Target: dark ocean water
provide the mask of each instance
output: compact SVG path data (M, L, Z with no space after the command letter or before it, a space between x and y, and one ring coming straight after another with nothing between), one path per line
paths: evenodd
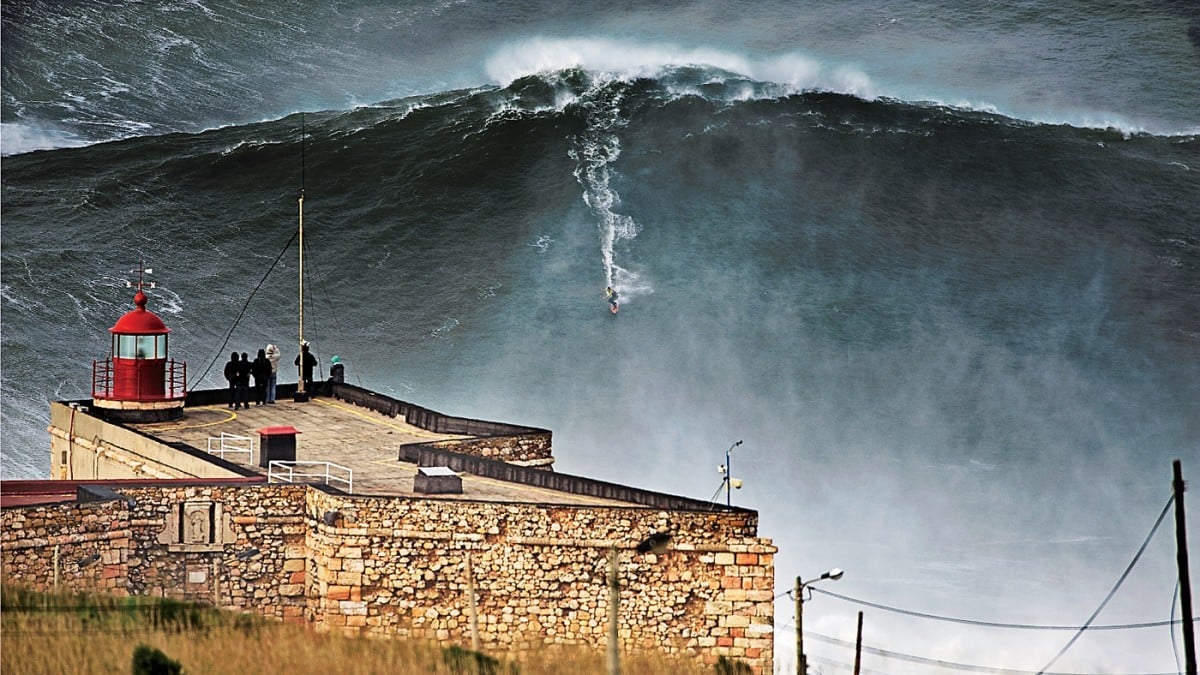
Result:
M778 590L837 565L847 573L831 590L895 607L993 622L1081 625L1123 572L1169 495L1172 458L1196 481L1200 466L1200 7L1193 2L987 3L960 3L718 3L377 3L6 3L3 9L2 417L0 469L6 479L48 474L47 400L88 397L90 361L106 354L109 328L132 304L125 282L140 261L155 269L151 306L171 326L173 355L188 360L193 386L218 387L221 354L296 341L296 210L304 155L307 336L324 362L340 354L352 382L450 413L552 428L560 470L706 499L718 488L725 449L739 439L732 469L746 484L734 501L760 511L762 533L778 543ZM945 661L1036 672L1072 634L970 627L867 609L864 642L877 648ZM1171 631L1161 628L1086 633L1050 670L1077 672L1175 672ZM1096 624L1167 621L1174 589L1174 548L1164 528ZM806 647L822 673L847 672L854 655L818 636L853 640L857 606L819 594L805 608ZM792 669L792 603L783 596L776 615L779 667ZM909 661L870 655L863 665L877 672L946 672ZM612 283L622 294L621 314L609 315L600 290Z

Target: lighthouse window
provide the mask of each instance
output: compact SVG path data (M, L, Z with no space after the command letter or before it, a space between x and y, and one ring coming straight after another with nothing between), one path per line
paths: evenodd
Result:
M117 340L117 349L116 356L120 358L133 359L146 359L163 358L166 354L166 335L144 335L140 336L126 335L118 335Z
M131 359L136 357L136 336L120 335L118 338L118 345L117 356L120 358L126 358Z
M156 358L155 346L156 336L151 335L147 336L137 336L137 345L136 358Z

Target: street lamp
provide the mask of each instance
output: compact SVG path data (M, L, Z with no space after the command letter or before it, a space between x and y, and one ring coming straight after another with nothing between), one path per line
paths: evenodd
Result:
M807 664L803 649L803 593L806 587L817 582L828 579L833 580L838 580L845 574L841 568L833 568L817 578L802 583L801 577L797 576L794 591L795 599L797 662L796 675L807 675Z
M741 479L733 479L732 474L730 460L731 453L734 448L741 445L744 441L740 440L731 445L725 454L725 464L718 469L725 476L723 480L726 489L727 501L727 508L731 508L731 489L736 488L740 489L742 484Z
M620 675L620 658L618 628L619 618L620 588L617 547L613 546L609 553L609 565L606 577L609 594L608 636L607 640L606 671L607 675ZM671 531L657 531L640 542L635 548L636 554L661 554L666 551L673 537Z

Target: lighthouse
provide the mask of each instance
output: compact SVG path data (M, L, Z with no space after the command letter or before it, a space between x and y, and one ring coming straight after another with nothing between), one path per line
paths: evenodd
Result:
M146 309L148 298L143 290L142 274L150 270L139 270L139 279L134 299L135 309L126 313L109 330L111 337L110 355L103 361L93 361L92 404L103 411L107 418L126 422L151 422L181 418L186 397L186 364L169 358L168 341L170 330L158 316Z

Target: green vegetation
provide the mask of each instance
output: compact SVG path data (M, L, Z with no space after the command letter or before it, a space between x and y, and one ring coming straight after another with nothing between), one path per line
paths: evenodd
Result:
M133 658L132 675L181 675L181 664L169 658L160 650L144 645L139 645L134 651Z
M391 675L548 675L562 673L605 674L604 651L577 647L543 648L516 655L491 656L454 646L445 648L423 640L373 639L313 631L310 626L287 624L240 613L219 611L200 604L163 599L66 593L42 593L15 586L0 587L0 672L33 675L87 674L138 675L239 675L249 672L265 675L364 675L380 673ZM715 671L662 654L643 653L624 656L621 672L627 675L657 675L664 673L710 675ZM750 672L741 662L723 659L716 672L741 674Z

